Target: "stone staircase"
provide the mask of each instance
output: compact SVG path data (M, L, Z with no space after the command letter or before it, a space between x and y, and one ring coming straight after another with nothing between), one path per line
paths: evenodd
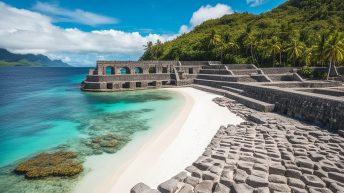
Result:
M229 67L225 65L214 65L210 66L203 66L199 73L197 77L197 79L213 80L219 81L238 82L257 82L257 79L251 77L250 74L253 73L257 73L257 69L244 69L238 68L241 70L235 70L239 73L238 74L234 74L232 70L229 70Z
M237 101L251 108L261 111L265 112L269 112L274 109L274 105L263 102L249 97L244 95L245 94L244 90L240 89L240 84L237 82L257 82L263 80L256 77L260 75L254 65L213 65L209 66L203 66L199 73L194 81L194 88L218 94Z
M248 97L239 94L243 92L242 90L226 86L222 86L222 88L221 89L208 86L194 84L193 87L194 88L208 92L209 92L221 95L234 100L250 108L260 111L265 112L269 112L273 111L275 105L271 104L261 101Z

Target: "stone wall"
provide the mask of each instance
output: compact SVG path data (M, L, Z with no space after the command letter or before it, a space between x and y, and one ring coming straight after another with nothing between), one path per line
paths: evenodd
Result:
M209 61L180 61L181 65L184 66L193 66L195 65L200 66L205 65L209 65Z
M134 81L153 80L170 80L172 75L173 74L139 74L135 75L115 75L107 76L91 75L87 76L86 81L91 82L100 82L119 81Z
M344 99L340 99L336 97L320 95L313 93L306 93L289 89L285 90L280 88L272 88L260 86L256 86L246 85L245 91L245 95L265 102L275 104L275 111L279 113L288 115L288 116L311 122L318 124L328 129L333 131L337 131L343 129L344 123Z
M281 68L261 68L261 69L264 73L265 74L279 74L292 73L293 71L293 69L297 69L298 68L290 67L285 67Z
M251 64L223 64L229 69L257 69L257 67L255 65Z

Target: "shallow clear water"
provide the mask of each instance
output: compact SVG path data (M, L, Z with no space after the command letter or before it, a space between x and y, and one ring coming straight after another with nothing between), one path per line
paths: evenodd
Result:
M149 131L168 120L184 103L184 98L179 94L171 91L161 90L151 90L113 93L88 93L80 91L79 86L88 70L87 68L0 68L0 168L0 191L6 184L7 188L18 182L9 166L14 165L19 161L40 152L61 146L70 148L85 156L95 154L93 150L84 145L89 138L106 135L110 133L124 138L129 141L136 135ZM12 182L4 178L12 174ZM22 177L20 181L26 181Z

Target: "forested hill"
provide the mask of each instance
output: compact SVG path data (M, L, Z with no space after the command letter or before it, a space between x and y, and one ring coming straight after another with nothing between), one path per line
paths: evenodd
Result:
M302 65L306 64L319 65L323 65L330 60L338 65L343 63L343 59L336 57L330 57L330 50L334 43L344 53L344 42L343 38L344 26L344 0L289 0L271 11L258 15L254 15L247 13L238 13L226 15L221 18L207 21L197 27L192 31L186 34L180 36L174 40L162 44L159 42L155 43L147 42L146 50L140 60L221 60L227 63L254 63L260 66L267 66Z
M5 49L0 48L0 67L18 66L31 67L70 67L69 65L65 63L60 60L52 60L50 59L46 56L40 54L36 55L32 54L18 54L12 53L8 51Z

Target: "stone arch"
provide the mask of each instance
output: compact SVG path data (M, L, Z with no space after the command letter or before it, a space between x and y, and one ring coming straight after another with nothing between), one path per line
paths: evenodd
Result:
M112 66L108 66L106 67L105 68L105 75L111 75L115 74L115 68Z
M130 70L131 69L127 67L123 67L121 68L120 69L120 74L124 75L127 74L131 74Z
M142 74L143 73L143 69L140 67L135 67L134 69L134 73L137 74Z
M149 68L149 73L152 74L157 73L157 68L154 66L150 67Z

